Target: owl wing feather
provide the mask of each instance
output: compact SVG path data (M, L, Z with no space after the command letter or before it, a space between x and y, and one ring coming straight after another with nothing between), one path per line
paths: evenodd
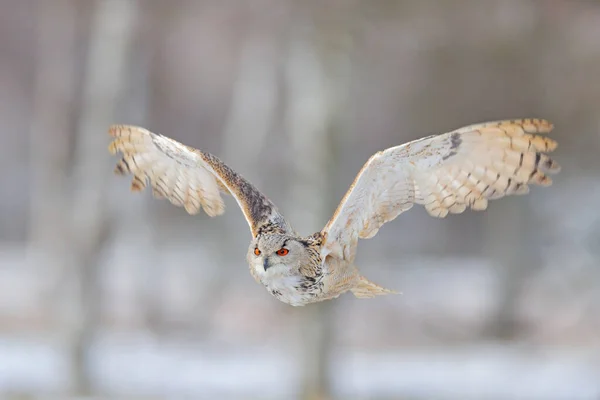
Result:
M358 238L367 239L374 236L382 225L392 220L415 204L422 204L430 215L442 218L451 213L462 213L467 208L482 210L487 208L489 200L496 199L509 195L528 194L530 184L546 186L551 185L551 179L546 175L559 172L560 166L545 154L556 149L558 143L547 137L536 135L550 132L554 127L549 121L538 119L521 119L483 123L468 126L443 134L430 136L379 152L373 155L362 168L323 231L325 238L322 257L329 255L354 262Z
M201 208L211 217L221 215L225 209L221 193L231 194L239 205L250 227L253 237L257 235L261 227L268 226L285 230L289 227L272 202L250 183L213 155L185 145L162 135L151 132L141 127L126 125L112 125L108 132L114 139L109 146L109 151L113 154L120 152L122 156L115 169L115 173L134 175L131 187L132 191L142 191L149 183L155 197L168 199L172 204L184 208L190 214L197 214Z

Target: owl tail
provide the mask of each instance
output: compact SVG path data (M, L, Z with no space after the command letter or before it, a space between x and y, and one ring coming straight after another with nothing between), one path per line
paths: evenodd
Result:
M350 291L358 298L372 298L378 295L399 294L399 292L384 288L370 281L364 277L360 276L357 281L355 286Z

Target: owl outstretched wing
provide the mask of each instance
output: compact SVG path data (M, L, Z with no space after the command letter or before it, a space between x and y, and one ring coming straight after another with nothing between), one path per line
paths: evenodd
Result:
M486 209L490 200L512 195L528 193L530 184L546 186L552 184L548 174L557 173L561 167L546 154L556 149L557 143L550 138L537 135L550 132L554 126L546 120L534 119L520 119L485 123L467 126L445 134L430 136L379 152L372 156L360 171L330 220L322 232L326 237L322 257L329 255L354 262L358 238L367 239L373 237L384 223L391 221L415 204L422 204L429 214L436 217L444 217L449 213L462 213L467 208L478 210Z
M250 227L253 237L256 237L261 228L267 226L286 230L290 228L273 203L249 182L213 155L185 145L162 135L154 133L140 127L125 125L112 125L108 132L114 139L109 146L109 151L113 154L120 152L122 156L115 169L115 173L134 175L131 187L132 191L142 191L149 183L155 197L168 199L172 204L182 207L190 214L197 214L201 208L210 216L222 215L225 208L221 192L232 195L240 207Z

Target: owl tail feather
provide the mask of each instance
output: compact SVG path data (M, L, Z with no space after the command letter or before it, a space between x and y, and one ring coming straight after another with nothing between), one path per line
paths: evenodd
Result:
M399 292L384 288L370 281L361 275L358 279L356 284L351 290L355 297L360 298L372 298L378 295L399 294Z

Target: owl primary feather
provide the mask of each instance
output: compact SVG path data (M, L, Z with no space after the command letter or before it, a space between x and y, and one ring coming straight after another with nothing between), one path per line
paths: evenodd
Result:
M156 197L165 198L175 205L183 207L189 214L197 214L202 208L210 217L224 213L222 193L231 194L240 207L250 228L252 239L246 256L252 276L274 296L283 302L295 306L331 299L349 291L359 298L395 293L366 279L354 264L358 239L372 238L383 225L417 204L423 205L430 215L438 217L461 213L467 209L482 210L487 208L489 200L527 193L531 184L546 186L551 184L550 174L557 173L561 167L546 154L556 149L558 143L543 135L554 128L548 121L539 119L520 119L485 123L468 126L446 133L427 137L381 151L373 155L361 169L326 226L320 231L305 237L298 235L272 202L254 186L215 156L137 126L113 125L108 132L114 139L109 147L111 153L122 153L114 172L133 175L132 190L139 191L149 185Z

